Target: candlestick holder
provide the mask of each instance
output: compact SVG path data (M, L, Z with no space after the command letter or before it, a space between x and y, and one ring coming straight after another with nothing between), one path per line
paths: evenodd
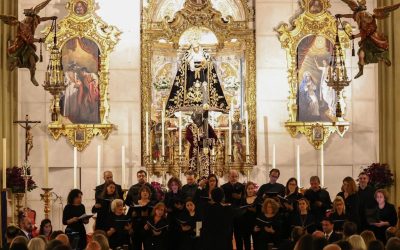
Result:
M150 154L146 155L145 154L144 159L145 165L149 165L152 164Z
M50 204L50 199L52 195L51 192L54 189L52 188L42 188L42 189L44 193L41 195L44 202L44 213L45 219L49 219L49 215L51 211Z
M250 156L248 153L246 156L246 164L250 164Z

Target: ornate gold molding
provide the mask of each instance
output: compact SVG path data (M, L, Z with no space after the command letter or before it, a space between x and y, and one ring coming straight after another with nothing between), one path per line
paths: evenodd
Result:
M330 0L302 0L300 4L300 11L292 19L291 24L283 23L276 29L282 48L286 50L286 54L288 65L288 80L290 91L288 101L289 120L285 122L285 126L292 137L296 137L299 133L304 134L309 142L313 145L315 149L320 149L321 146L328 141L330 135L336 132L342 137L348 129L350 124L345 119L336 120L329 122L320 121L310 122L305 122L299 121L298 116L299 107L298 98L298 87L300 83L299 75L299 71L297 63L297 53L298 47L302 40L309 36L324 37L334 45L336 33L336 21L328 9L331 7ZM340 42L344 48L350 48L350 42L349 38L344 31L339 30ZM322 140L316 140L313 136L313 132L317 128L321 128L322 134ZM345 22L345 31L351 35L351 26ZM341 94L341 102L344 107L344 98ZM317 2L319 7L312 6Z
M76 38L85 38L95 42L99 49L99 57L98 76L100 103L99 107L100 123L96 124L76 124L66 123L62 116L58 121L53 122L48 125L48 129L53 138L57 140L61 135L66 136L70 143L81 151L87 146L95 135L100 135L106 140L114 127L108 120L110 107L108 100L109 72L109 56L118 42L121 32L114 26L109 25L102 20L95 12L95 0L70 0L66 5L68 12L66 17L61 20L57 26L57 46L62 49L65 43L71 39ZM51 31L45 42L49 50L53 44L53 34ZM46 34L49 33L50 26L42 32Z

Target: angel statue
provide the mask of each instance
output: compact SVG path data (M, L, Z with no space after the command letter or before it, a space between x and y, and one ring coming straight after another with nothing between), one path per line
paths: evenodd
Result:
M34 43L38 42L42 43L44 39L40 38L39 39L34 37L35 31L38 26L40 22L45 21L51 20L55 20L58 18L56 16L48 17L41 17L37 14L52 0L47 0L32 8L28 9L24 9L25 20L18 21L17 17L5 15L0 15L0 19L6 24L10 25L17 26L17 34L15 40L13 40L11 45L9 46L7 50L9 58L9 68L11 71L17 68L28 68L30 72L31 81L35 86L39 85L35 78L36 64L39 58L36 54L36 47Z
M387 38L377 30L377 26L376 19L383 19L388 17L390 13L400 7L400 3L380 8L375 8L372 14L367 11L366 0L357 0L357 2L353 0L341 0L350 7L354 14L337 14L336 17L339 18L343 17L346 18L353 18L356 22L360 31L359 34L352 35L351 39L360 38L358 55L359 57L359 71L355 78L357 78L363 75L363 70L365 64L376 63L383 61L388 66L392 65L390 59L389 61L388 50L389 46Z

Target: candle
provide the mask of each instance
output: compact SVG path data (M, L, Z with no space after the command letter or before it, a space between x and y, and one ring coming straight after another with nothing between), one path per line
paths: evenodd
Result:
M122 149L122 155L121 153L122 160L121 158L122 162L122 176L121 174L122 178L122 188L125 189L125 147L123 144Z
M272 163L272 168L275 169L276 167L276 148L275 144L273 144L273 148Z
M321 186L324 187L324 148L322 144L321 149Z
M246 133L246 156L249 155L250 151L249 146L249 127L248 112L249 111L245 110L245 117Z
M145 129L146 137L146 154L148 157L149 153L149 115L147 111L146 114L146 131Z
M297 145L297 149L296 152L297 150L296 165L296 174L299 188L300 186L301 188L301 183L300 168L300 147L301 146Z
M98 145L97 150L97 185L100 185L101 179L101 173L100 175L101 171L101 145Z
M73 179L74 186L73 186L75 190L77 187L77 149L78 148L74 147L74 154L73 169L73 177L74 181Z
M2 166L3 170L2 168L3 176L3 189L6 189L6 169L7 171L6 163L7 165L6 160L6 156L7 158L6 151L7 142L6 144L6 138L3 138L2 142L3 142L2 146L3 146L2 156L3 156Z
M179 119L179 155L182 155L182 112L180 112Z
M161 137L162 143L162 156L165 156L165 130L164 132L165 128L165 104L163 101L162 114L162 139Z
M45 157L44 174L44 188L48 188L49 187L48 182L49 169L48 162L48 139L46 136L45 145Z
M232 123L231 118L232 110L231 110L228 117L229 124L228 141L228 155L231 155L232 151Z

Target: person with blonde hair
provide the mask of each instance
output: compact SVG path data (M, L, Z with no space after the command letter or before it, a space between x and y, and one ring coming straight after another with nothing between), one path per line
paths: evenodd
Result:
M331 218L334 223L334 231L337 232L342 232L343 230L343 226L345 222L347 219L345 203L344 199L340 196L336 196L333 202L332 212L329 217Z
M101 248L101 250L109 250L110 248L108 240L106 236L102 234L93 234L92 239L92 240L97 242L97 244L98 242Z
M367 250L366 244L365 243L363 239L360 235L351 235L347 240L351 245L353 250Z
M254 237L255 235L254 244L254 249L256 250L267 249L269 244L273 244L275 245L280 242L281 224L278 213L279 211L279 204L273 198L268 198L263 202L261 214L256 217L254 231Z
M358 225L360 224L359 209L360 202L359 199L357 192L357 187L356 183L352 177L348 176L343 179L342 191L337 194L337 196L339 196L343 198L345 203L347 219L357 224Z
M144 249L153 250L167 250L167 236L168 222L166 218L166 207L164 203L160 202L154 206L152 215L147 222L144 227L147 233L146 234L145 245Z
M46 242L41 238L34 238L30 240L28 244L28 249L31 250L42 250L46 248Z
M375 234L371 231L369 230L363 230L365 231L361 232L360 236L364 239L365 245L366 243L367 248L369 247L369 243L372 241L376 240Z

